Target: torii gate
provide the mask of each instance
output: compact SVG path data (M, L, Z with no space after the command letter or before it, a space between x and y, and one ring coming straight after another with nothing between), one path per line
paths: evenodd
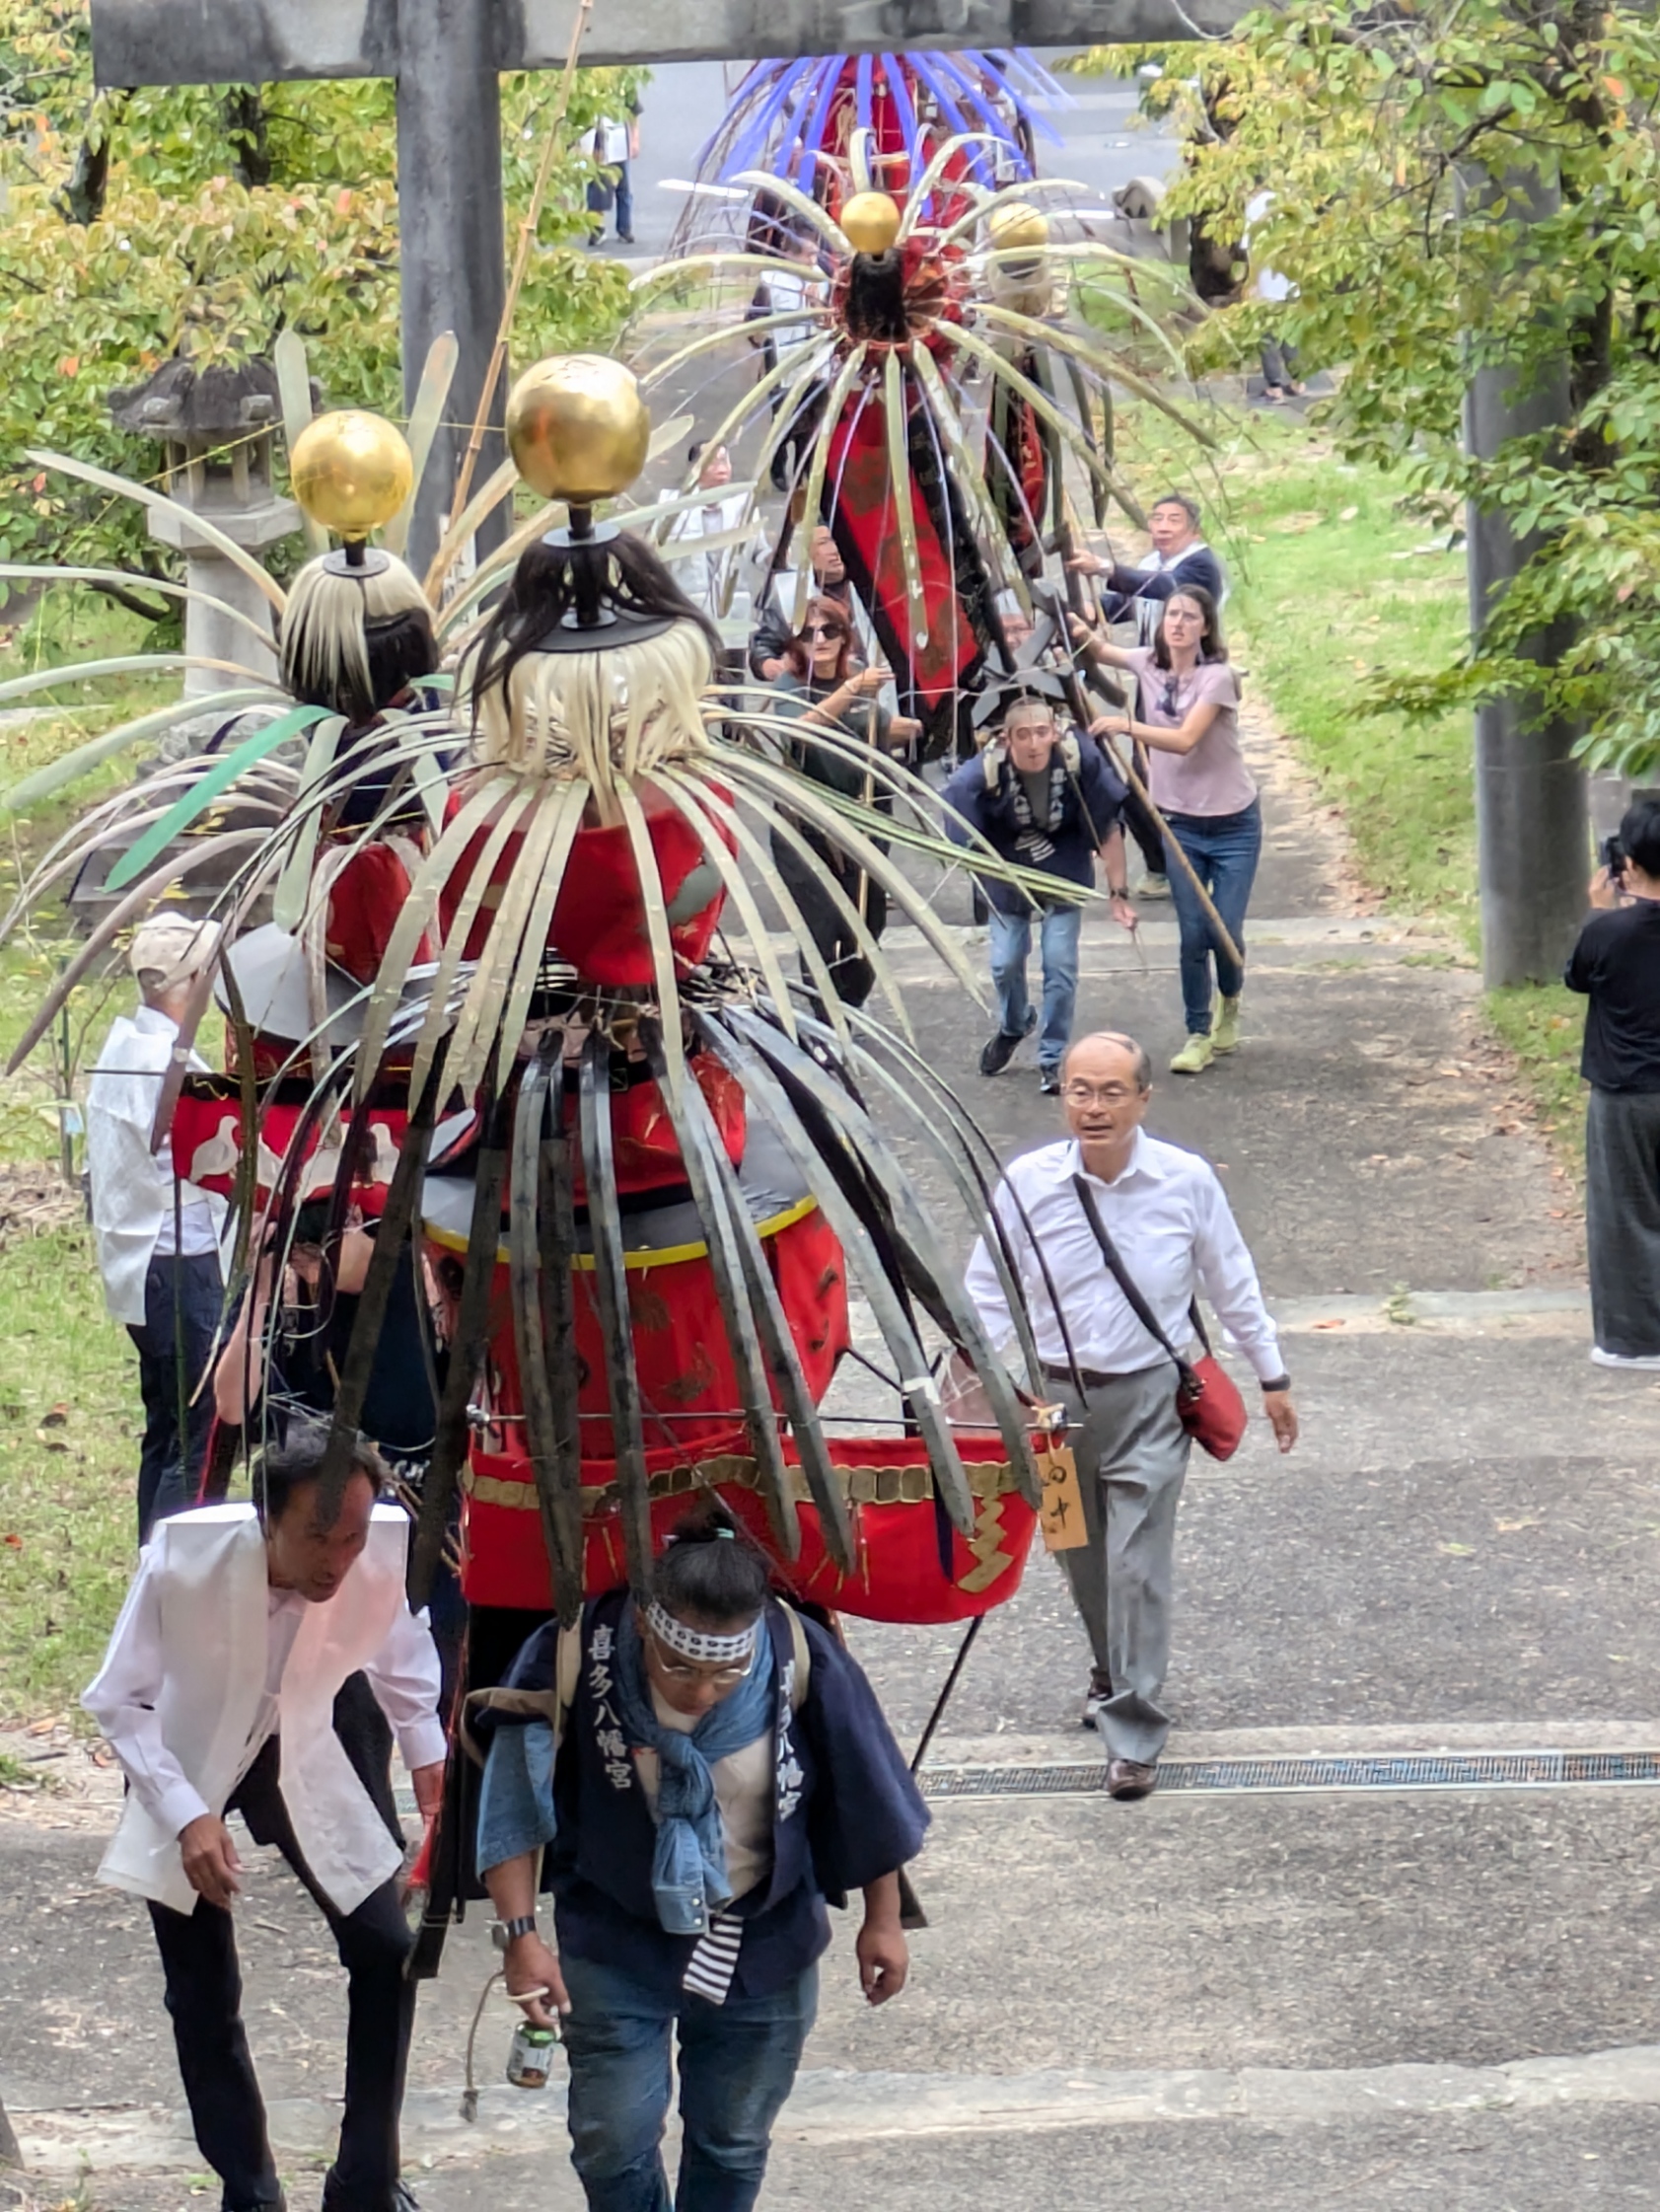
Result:
M461 348L450 414L470 421L486 373L505 298L499 73L563 66L576 18L576 0L92 0L94 70L101 88L389 76L397 81L402 348L408 404L433 337L453 329ZM581 58L598 65L865 51L1164 39L1226 30L1243 11L1243 0L599 0ZM466 432L441 432L429 484L452 483ZM416 515L412 540L417 563L436 547L436 492Z
M501 71L560 67L569 48L578 0L91 0L95 74L101 87L386 76L397 79L402 338L407 403L433 336L454 329L461 346L452 415L471 421L506 298L498 91ZM1229 32L1246 0L600 0L583 58L594 65L936 48L1172 41ZM1548 979L1557 973L1579 921L1586 844L1584 784L1564 727L1528 728L1513 701L1497 700L1477 712L1477 752L1484 969L1489 986ZM1466 432L1475 453L1537 423L1540 406L1499 371L1477 372ZM1469 537L1472 608L1478 622L1524 557L1502 516L1471 512ZM452 483L465 432L444 430L429 483ZM416 514L412 543L419 561L436 546L436 491ZM1561 419L1559 400L1545 414Z

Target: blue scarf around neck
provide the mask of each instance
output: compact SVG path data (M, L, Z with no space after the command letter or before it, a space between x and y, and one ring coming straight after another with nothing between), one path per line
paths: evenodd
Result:
M618 1621L614 1680L618 1715L629 1746L649 1748L658 1755L660 1776L652 1884L660 1923L669 1935L695 1936L706 1931L710 1912L731 1903L724 1836L712 1774L713 1765L750 1745L772 1727L774 1659L765 1617L759 1624L755 1661L741 1686L714 1705L688 1733L664 1727L656 1718L642 1645L630 1605Z

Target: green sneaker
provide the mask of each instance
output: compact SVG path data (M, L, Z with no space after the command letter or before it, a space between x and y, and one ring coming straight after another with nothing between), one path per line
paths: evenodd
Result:
M1212 1038L1207 1034L1191 1034L1183 1048L1170 1060L1170 1071L1179 1074L1198 1074L1210 1067L1214 1054Z
M1213 1010L1211 1041L1214 1056L1221 1056L1235 1052L1240 1044L1241 997L1237 995L1232 997L1218 995Z

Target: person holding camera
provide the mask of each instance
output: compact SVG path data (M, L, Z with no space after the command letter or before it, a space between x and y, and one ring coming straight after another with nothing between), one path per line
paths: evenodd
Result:
M1589 997L1580 1071L1590 1086L1587 1122L1587 1236L1594 1338L1592 1358L1599 1365L1660 1370L1660 798L1646 797L1628 807L1589 888L1594 912L1585 922L1565 972L1566 986Z

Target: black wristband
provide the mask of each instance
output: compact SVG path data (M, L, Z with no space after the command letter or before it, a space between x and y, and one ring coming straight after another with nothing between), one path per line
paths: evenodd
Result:
M525 1936L537 1933L538 1922L534 1913L511 1918L502 1923L507 1940L511 1942Z
M1290 1375L1282 1372L1279 1376L1261 1382L1261 1388L1265 1393L1274 1393L1287 1392L1292 1388Z

